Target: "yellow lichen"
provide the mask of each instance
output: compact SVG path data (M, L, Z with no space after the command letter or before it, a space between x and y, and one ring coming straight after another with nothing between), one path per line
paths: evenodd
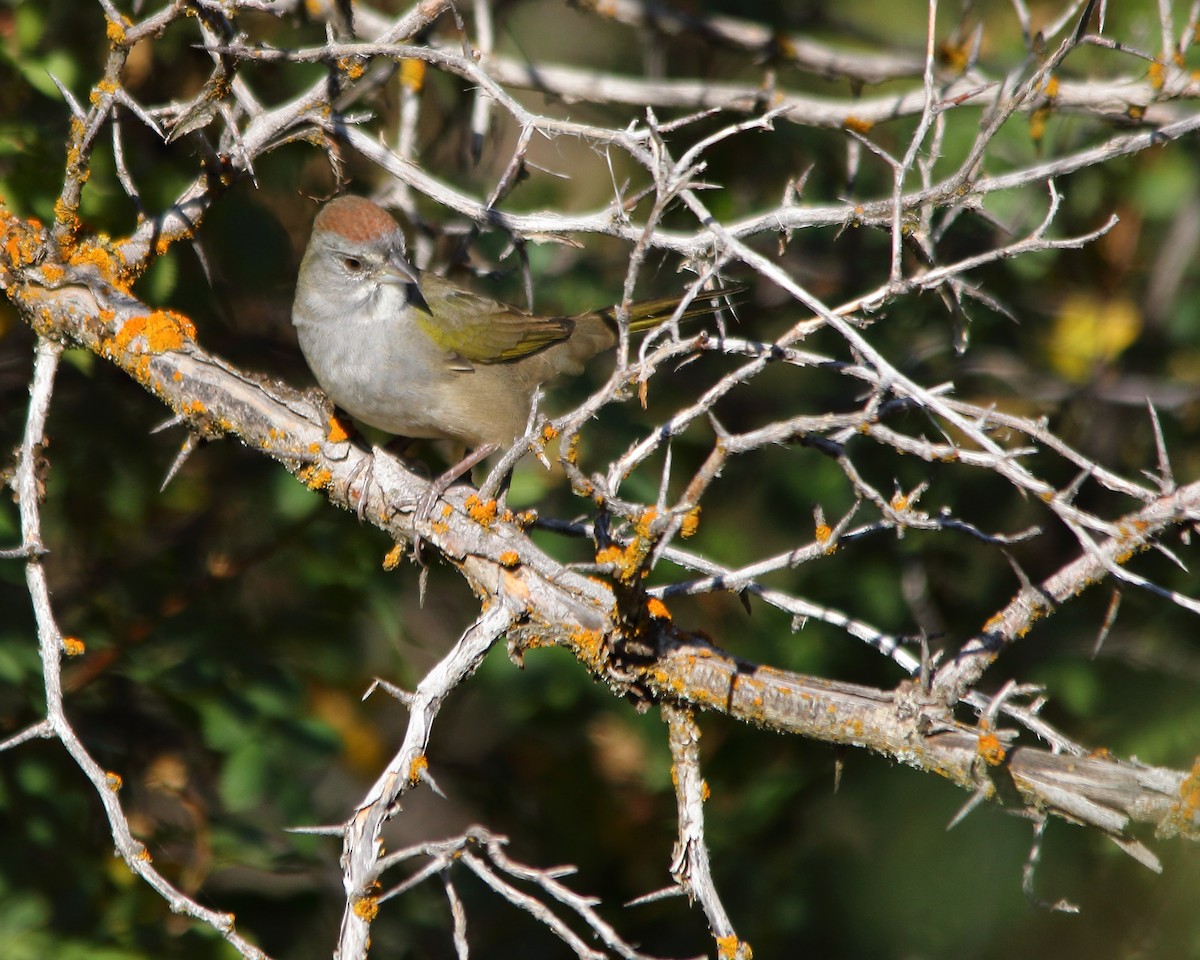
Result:
M603 657L605 646L603 633L597 630L576 630L569 634L568 641L573 648L576 656L581 662L593 666L599 665Z
M496 500L482 501L477 495L473 494L466 499L464 504L469 516L482 526L490 527L497 517L498 507Z
M337 416L331 416L327 422L326 441L333 443L339 443L347 441L350 434L343 422Z
M352 908L355 915L360 919L368 923L374 920L378 913L379 907L377 898L373 896L364 896L355 900Z
M171 311L157 310L147 315L131 317L121 327L112 341L113 349L122 353L126 352L156 354L180 349L195 337L195 329L190 320L182 315Z
M995 734L987 733L979 737L977 743L977 752L989 766L998 766L1004 761L1006 754L1005 748Z
M647 598L646 608L651 618L670 621L672 618L668 608L661 599L654 597Z
M106 33L107 37L112 44L117 46L124 45L126 38L126 29L128 22L121 22L109 19L106 25Z
M332 481L332 474L330 470L324 468L320 469L310 465L303 468L296 474L297 478L310 489L316 491L328 488Z
M400 544L395 544L388 552L385 556L382 562L383 569L389 571L396 569L400 562L403 556L403 551Z
M597 551L595 555L595 559L598 564L620 564L623 560L625 555L623 550L619 547L615 545L609 545Z
M342 57L337 62L338 68L343 71L350 80L357 80L362 76L365 70L361 59L353 57Z
M1148 70L1148 77L1151 87L1156 91L1161 90L1164 85L1165 79L1165 70L1162 63L1155 61L1150 66Z
M81 655L85 652L85 645L83 641L77 637L73 636L67 636L62 638L62 646L65 654L69 657L73 657Z
M752 960L752 951L750 945L742 941L734 934L715 938L718 949L718 960Z

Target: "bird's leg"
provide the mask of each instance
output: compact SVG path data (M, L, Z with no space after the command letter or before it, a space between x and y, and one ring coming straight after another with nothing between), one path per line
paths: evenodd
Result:
M377 447L372 447L370 453L353 467L347 479L345 488L348 501L355 483L361 476L362 480L355 512L359 522L363 521L365 516L365 504L370 483L374 481L374 469ZM403 437L395 437L381 448L401 457L413 443L414 439Z
M481 445L468 453L457 463L452 466L433 481L425 495L421 499L416 518L428 519L437 501L455 481L461 478L480 462L498 449L498 444L490 443Z

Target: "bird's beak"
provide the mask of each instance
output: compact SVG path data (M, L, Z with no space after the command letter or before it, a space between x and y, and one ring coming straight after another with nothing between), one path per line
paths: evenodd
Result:
M403 257L398 254L393 254L379 276L379 282L390 285L405 287L411 305L427 313L433 315L420 290L419 279L416 269Z
M420 282L415 268L403 257L398 254L393 254L379 276L381 282L397 286L416 285Z

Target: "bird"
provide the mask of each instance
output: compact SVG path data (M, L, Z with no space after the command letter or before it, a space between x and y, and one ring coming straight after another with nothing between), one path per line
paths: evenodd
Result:
M472 453L457 466L457 476L526 432L535 392L544 383L560 375L579 375L591 359L619 342L615 307L565 316L544 316L481 296L435 274L417 270L407 258L404 232L395 218L380 205L362 196L343 195L326 202L317 213L299 271L291 317L303 355L317 382L333 403L358 421L392 435L412 439L453 440ZM632 304L630 330L648 329L668 320L678 308L681 298L667 297ZM703 306L692 305L682 313L686 317L716 312L707 298L737 293L740 287L708 292Z

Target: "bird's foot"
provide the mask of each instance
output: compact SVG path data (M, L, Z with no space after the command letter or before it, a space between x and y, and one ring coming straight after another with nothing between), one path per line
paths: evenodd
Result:
M499 449L497 444L486 444L474 449L461 460L432 481L429 488L420 500L414 519L427 520L431 517L437 502L455 481L468 474L473 467Z

